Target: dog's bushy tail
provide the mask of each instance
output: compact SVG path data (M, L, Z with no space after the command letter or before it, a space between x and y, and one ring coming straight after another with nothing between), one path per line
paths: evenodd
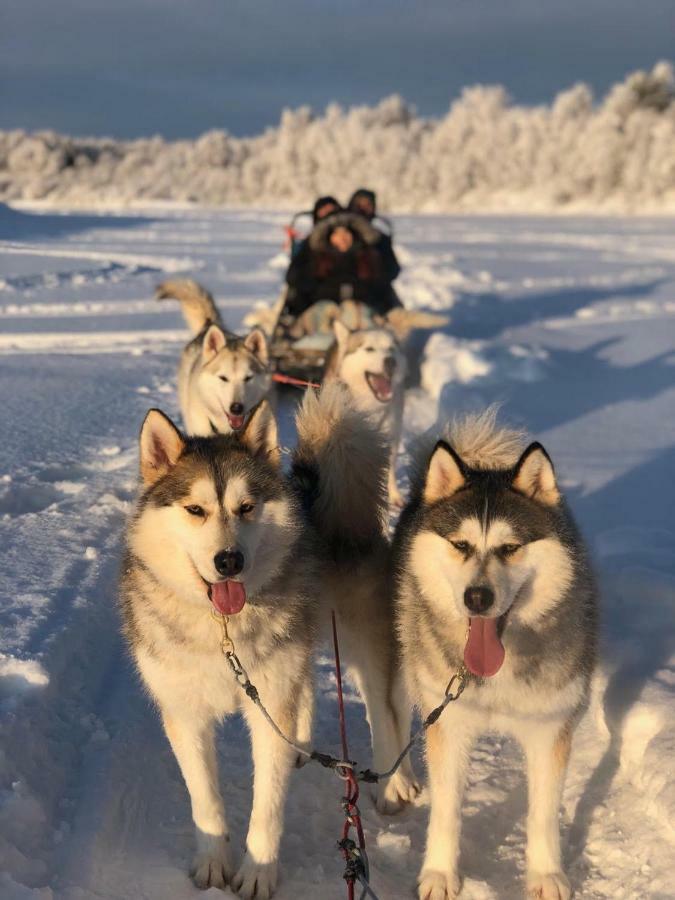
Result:
M296 417L298 445L293 455L293 477L301 492L312 522L323 539L337 552L368 546L383 536L387 510L386 481L388 454L384 438L374 424L356 409L346 388L340 384L332 383L324 386L320 392L308 391Z
M223 328L223 323L212 296L208 290L196 282L188 279L168 280L158 285L155 291L155 295L158 300L174 299L179 301L184 318L193 335L199 334L207 324L216 324Z
M495 404L478 413L470 413L454 419L446 425L442 436L453 448L467 465L474 469L491 470L509 469L517 462L525 446L526 436L524 432L499 425L497 421L499 406Z

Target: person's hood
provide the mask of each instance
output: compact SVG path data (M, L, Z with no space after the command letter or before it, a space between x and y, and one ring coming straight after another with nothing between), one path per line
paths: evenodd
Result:
M330 233L337 227L342 226L347 228L354 233L356 239L370 246L374 245L381 239L381 234L361 214L341 212L319 221L310 234L308 239L310 248L314 251L330 249L329 239Z

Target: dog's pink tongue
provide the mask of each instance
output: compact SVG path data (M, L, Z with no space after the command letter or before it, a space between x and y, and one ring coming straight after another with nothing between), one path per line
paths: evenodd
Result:
M224 615L232 615L240 612L245 604L246 600L246 593L244 585L240 582L229 580L213 583L211 589L211 600L217 611Z
M497 633L497 618L471 617L470 622L470 629L464 653L464 663L471 673L480 677L489 677L495 675L502 666L505 656L505 651L502 643Z
M229 415L228 418L231 426L234 430L238 430L242 428L244 424L245 420L245 416L241 415L236 416L234 415Z
M376 393L383 399L389 399L392 395L392 389L391 380L383 375L375 374L370 376Z

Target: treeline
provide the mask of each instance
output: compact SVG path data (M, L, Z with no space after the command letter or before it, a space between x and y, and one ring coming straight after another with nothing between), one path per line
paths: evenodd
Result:
M391 96L375 106L344 109L332 104L318 117L307 107L284 111L278 126L252 138L236 138L221 130L210 131L195 140L167 141L160 137L128 141L71 138L52 132L0 131L0 200L40 200L64 206L126 205L160 201L189 202L206 205L256 205L304 207L320 192L347 197L356 186L367 185L378 191L382 208L393 211L548 211L562 209L640 211L675 210L675 93L672 67L662 61L650 72L634 72L596 104L588 86L580 84L559 94L549 106L525 107L511 103L503 87L467 87L442 119L423 119L399 96Z

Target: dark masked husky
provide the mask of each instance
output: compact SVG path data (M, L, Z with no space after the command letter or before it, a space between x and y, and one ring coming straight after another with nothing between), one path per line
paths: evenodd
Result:
M278 853L287 783L296 754L277 737L237 684L221 651L221 631L213 611L229 617L228 629L238 655L280 729L305 747L309 744L313 701L312 656L318 617L325 628L331 606L336 609L345 656L351 663L364 696L373 736L375 766L385 769L396 757L407 734L409 716L396 672L397 661L391 601L384 579L387 547L382 536L381 503L386 452L374 428L351 403L345 389L333 386L318 396L308 394L297 419L299 442L290 476L282 474L275 422L266 400L256 409L240 434L185 438L159 410L149 412L140 434L141 494L129 524L121 593L124 628L136 666L159 711L190 794L198 846L191 874L200 888L230 884L245 898L268 898L276 886ZM219 786L214 741L214 724L241 708L251 732L254 767L253 806L243 862L235 871ZM378 805L389 810L415 793L416 787L406 769L379 788Z
M589 699L589 684L596 657L596 592L581 539L559 491L551 461L540 443L523 447L520 435L497 427L493 409L479 417L469 417L449 429L424 461L395 536L398 624L409 690L424 716L439 704L449 678L463 663L468 671L468 687L427 732L427 758L431 808L425 857L418 885L421 900L449 900L461 890L458 872L461 803L471 748L478 735L493 730L514 736L524 746L529 784L529 809L527 823L527 893L532 897L567 900L571 889L561 867L558 815L573 730Z
M178 375L178 391L182 417L188 434L205 436L215 433L227 433L241 430L253 408L269 393L271 382L267 339L259 328L253 328L244 339L226 330L210 292L195 282L188 280L166 281L157 287L156 293L157 299L175 299L179 301L185 319L194 337L183 350Z

